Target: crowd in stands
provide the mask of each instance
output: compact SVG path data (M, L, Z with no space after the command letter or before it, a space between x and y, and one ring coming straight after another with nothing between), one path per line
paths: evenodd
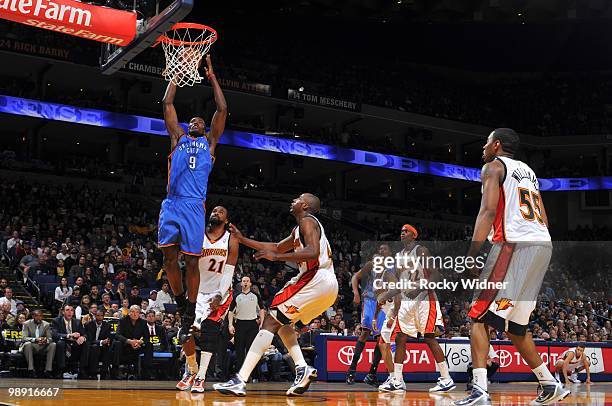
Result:
M135 318L141 317L164 331L165 340L172 343L180 326L180 316L174 312L172 295L163 269L161 252L156 248L157 205L145 199L140 201L94 189L85 184L79 187L4 181L0 186L0 193L6 198L0 213L2 260L16 274L17 283L40 301L56 321L48 339L59 343L59 323L69 307L70 318L77 320L75 328L82 332L99 317L111 320L127 320L136 305ZM550 281L545 286L531 325L537 339L556 341L606 341L612 339L608 299L611 286L606 281L610 262L591 262L601 268L589 279L581 279L588 272L572 263L552 269ZM364 260L359 242L351 238L351 233L337 222L328 221L325 231L331 243L335 268L340 288L336 304L314 320L299 340L305 347L313 346L315 335L325 332L347 335L358 335L361 329L359 308L354 303L350 280ZM257 204L225 198L209 204L222 204L228 208L233 223L239 226L244 234L261 241L277 241L291 232L293 219L263 200ZM268 307L274 295L296 271L282 264L254 260L251 251L242 247L234 281L237 285L242 276L250 276L254 289ZM8 331L17 331L38 315L13 299L11 287L4 278L0 283L0 325ZM445 325L445 337L468 336L470 324L467 314L469 300L446 298L441 302ZM469 226L455 230L422 227L422 238L429 240L456 239L465 240L470 234ZM397 240L397 225L381 221L380 237ZM269 361L280 362L284 359L282 343L277 343L278 355L269 354ZM60 373L71 373L65 360L55 360ZM573 236L593 236L597 231L587 231L583 228ZM262 369L279 376L276 364ZM220 376L227 377L229 366L219 369ZM78 372L86 377L88 370Z

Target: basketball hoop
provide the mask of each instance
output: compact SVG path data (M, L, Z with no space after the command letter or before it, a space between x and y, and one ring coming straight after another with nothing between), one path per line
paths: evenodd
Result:
M165 54L166 62L166 67L162 74L167 81L171 81L179 87L188 86L192 86L197 83L201 83L203 78L199 73L198 69L203 58L208 52L211 46L218 38L216 30L208 26L200 24L180 22L176 24L169 30L160 36L154 46L161 42Z

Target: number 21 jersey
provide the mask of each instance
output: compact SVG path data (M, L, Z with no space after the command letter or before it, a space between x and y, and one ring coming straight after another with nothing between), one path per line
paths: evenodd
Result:
M230 232L226 231L218 240L211 241L206 234L204 238L204 244L202 252L202 256L199 261L200 279L199 293L211 293L219 290L220 284L228 257Z

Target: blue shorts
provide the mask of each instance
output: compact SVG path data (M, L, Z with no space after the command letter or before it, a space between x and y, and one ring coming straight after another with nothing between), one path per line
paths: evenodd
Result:
M379 335L383 325L386 316L383 310L381 309L378 314L377 319L377 327L375 331L372 331L372 327L373 320L376 312L377 302L375 299L365 297L362 300L362 315L361 322L362 326L369 329L372 333L372 335Z
M205 233L205 201L197 198L190 198L172 197L168 196L162 203L159 217L158 232L158 247L160 248L175 245L179 245L180 252L188 255L201 256Z

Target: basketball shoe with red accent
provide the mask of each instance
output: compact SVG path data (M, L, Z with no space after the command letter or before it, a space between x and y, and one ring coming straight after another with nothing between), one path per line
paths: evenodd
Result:
M194 393L202 393L205 391L204 386L204 382L205 380L196 375L196 377L191 388L191 392Z
M176 388L179 390L184 391L188 391L192 388L194 381L196 378L196 374L188 371L186 371L183 376L181 380L177 383Z

